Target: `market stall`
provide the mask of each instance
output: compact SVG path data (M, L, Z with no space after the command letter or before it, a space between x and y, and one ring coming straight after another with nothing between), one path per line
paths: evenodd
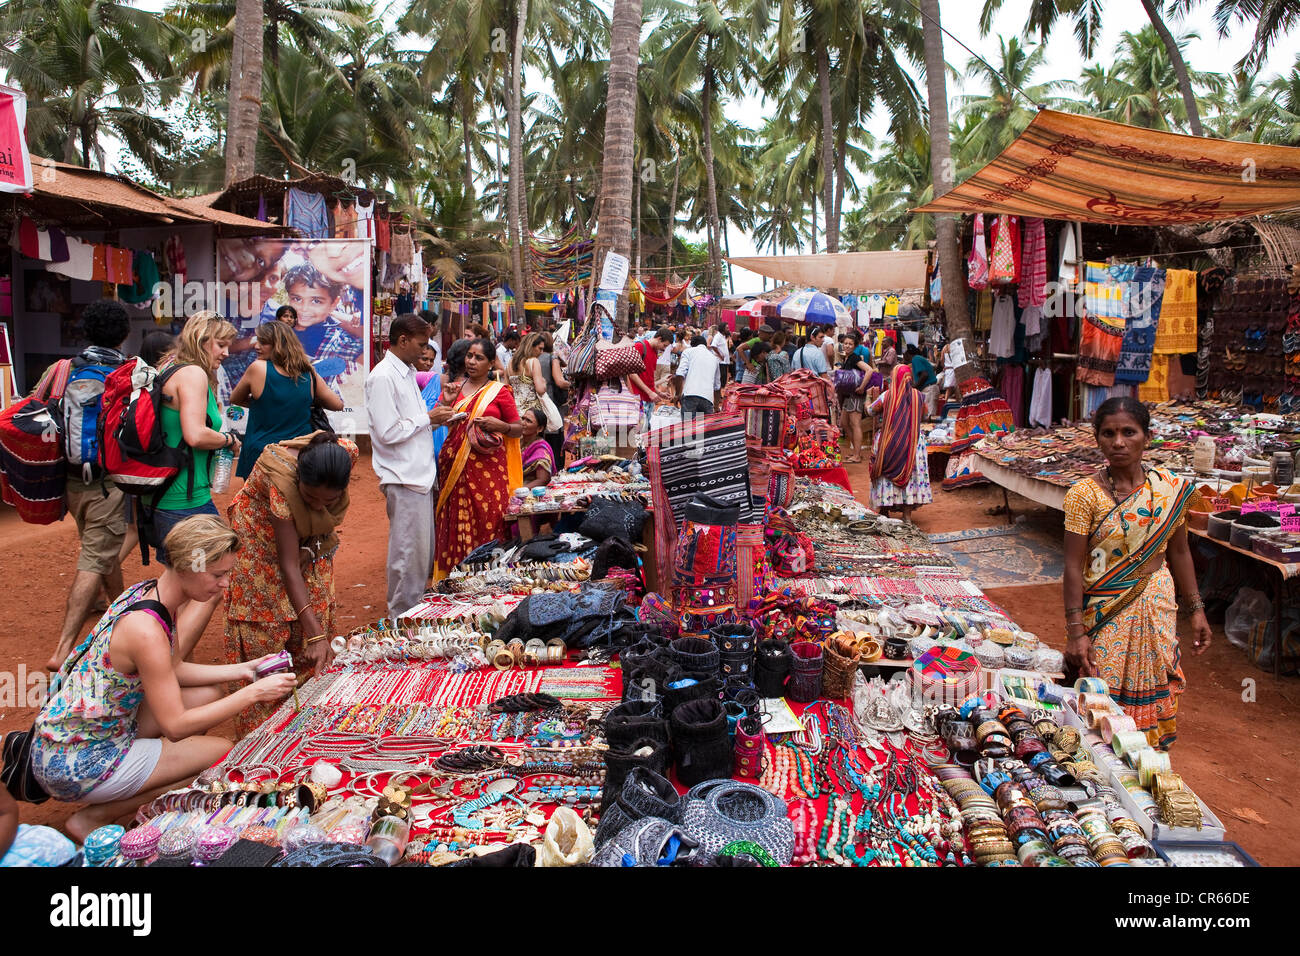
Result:
M1092 679L1060 687L1061 654L1022 630L913 525L877 516L836 484L793 478L778 502L754 497L743 418L722 413L649 449L647 473L657 524L671 533L660 590L648 590L638 559L582 531L561 533L544 551L525 553L542 537L481 547L399 620L381 620L333 638L334 661L193 783L142 807L131 830L108 826L89 835L84 853L88 865L242 865L783 866L1109 865L1251 861L1226 842L1222 823Z

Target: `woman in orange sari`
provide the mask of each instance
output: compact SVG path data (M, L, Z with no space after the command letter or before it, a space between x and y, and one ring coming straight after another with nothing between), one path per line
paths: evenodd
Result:
M511 388L490 379L497 353L489 339L481 338L472 341L464 358L465 379L447 384L440 401L466 417L452 419L448 424L449 431L438 460L439 487L435 521L435 545L434 582L441 580L468 554L480 545L504 536L504 513L511 494L523 484L519 439L523 430Z
M1066 659L1082 675L1104 678L1111 697L1131 716L1152 747L1166 751L1175 741L1178 698L1185 688L1178 637L1175 583L1189 605L1194 654L1202 654L1211 642L1211 630L1204 613L1187 539L1185 515L1192 493L1191 483L1159 468L1148 468L1141 462L1150 434L1148 409L1132 398L1118 397L1106 400L1094 415L1094 431L1107 465L1094 476L1075 483L1066 494L1064 590L1067 638Z

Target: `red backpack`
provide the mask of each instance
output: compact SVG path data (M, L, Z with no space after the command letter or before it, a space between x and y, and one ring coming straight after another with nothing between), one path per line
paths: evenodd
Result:
M190 494L193 490L192 449L183 442L178 448L165 443L162 425L163 387L180 366L175 364L160 373L137 357L107 375L98 427L99 462L106 476L126 494L141 497L150 496L154 508L183 468L190 471ZM143 508L136 508L144 522Z

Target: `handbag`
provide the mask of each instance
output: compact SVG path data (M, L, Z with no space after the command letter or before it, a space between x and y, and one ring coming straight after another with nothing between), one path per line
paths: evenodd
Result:
M859 369L835 369L832 374L832 378L836 394L842 397L847 397L853 395L861 385L863 380L863 372Z
M333 434L334 430L327 413L326 409L319 405L313 404L311 408L310 423L312 431L325 431Z
M32 749L35 738L35 722L27 731L15 731L5 735L3 743L0 774L0 780L15 800L35 804L47 801L50 795L35 776L32 765Z
M620 346L600 350L596 352L595 367L596 378L602 381L623 377L633 374L645 374L645 361L640 352L633 346Z
M541 394L539 398L539 404L546 417L546 432L552 432L558 431L563 427L564 421L554 400L547 394Z
M593 310L574 342L569 353L567 367L571 376L592 375L596 369L598 334L597 321Z
M646 513L642 504L601 497L593 497L578 529L579 533L587 537L600 541L613 537L621 537L632 543L640 540Z

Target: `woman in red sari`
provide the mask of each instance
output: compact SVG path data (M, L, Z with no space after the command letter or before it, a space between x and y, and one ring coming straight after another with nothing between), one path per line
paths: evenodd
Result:
M436 511L434 581L442 580L470 551L505 534L503 518L510 495L523 484L519 439L523 430L511 388L490 379L497 352L489 339L481 338L472 341L464 358L465 379L447 384L440 401L466 417L449 421L448 434L438 459L439 490Z

